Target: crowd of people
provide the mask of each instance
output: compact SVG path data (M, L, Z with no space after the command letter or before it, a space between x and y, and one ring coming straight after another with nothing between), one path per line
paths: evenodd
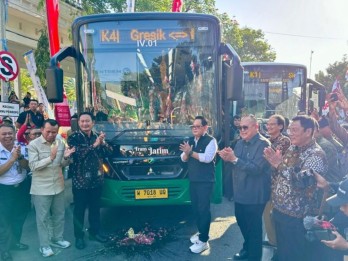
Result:
M200 253L209 248L209 234L211 218L210 200L215 180L215 160L218 155L225 163L225 181L234 186L225 186L225 193L229 200L234 201L236 219L244 240L242 249L234 255L234 260L261 261L263 245L271 246L274 250L273 260L285 261L302 260L342 260L344 255L348 250L348 196L347 165L348 131L337 121L337 108L348 111L348 101L340 91L338 101L330 101L329 112L326 117L316 115L298 115L289 122L281 115L272 115L267 122L267 136L261 133L257 119L252 115L234 116L231 133L231 145L219 150L216 139L208 134L208 123L204 117L198 115L191 126L193 136L179 146L182 161L187 163L189 177L191 202L198 232L190 237L191 245L189 249L194 253ZM44 257L55 255L52 246L65 249L72 244L64 238L64 179L62 168L69 165L69 173L72 178L74 205L73 220L76 249L84 249L86 245L84 231L84 216L88 207L89 239L104 243L107 239L102 231L100 223L100 199L103 181L101 159L112 153L112 149L105 141L105 134L93 132L94 116L89 112L84 112L78 115L79 130L70 134L66 143L58 134L59 126L57 121L45 118L39 110L38 100L32 99L27 101L29 109L21 113L15 123L8 117L4 117L0 126L0 214L0 242L1 260L12 260L11 251L18 250L27 250L29 246L21 242L22 228L32 200L36 213L36 221L41 253ZM330 220L332 240L326 239L309 240L307 227L304 221L310 216L317 220L325 216ZM267 241L263 240L263 223L266 231Z
M239 136L231 135L232 145L217 152L225 162L231 163L225 169L225 175L232 175L234 181L224 187L233 186L233 194L236 218L244 239L243 246L239 253L234 254L234 260L261 260L263 246L272 247L274 254L272 260L342 260L348 249L348 210L348 184L346 180L347 168L348 131L338 120L338 111L343 110L348 113L348 100L340 91L338 101L329 101L329 115L319 117L315 112L311 116L299 115L294 117L288 125L285 118L280 115L272 115L267 122L267 138L260 134L257 120L251 115L242 117L239 125ZM319 224L319 219L326 218L332 227L331 238L315 239L309 237L310 232L306 222L310 216ZM262 220L264 224L267 240L262 240ZM231 197L229 190L225 196Z
M346 154L348 146L348 132L338 121L337 109L348 111L348 102L343 93L338 92L339 101L329 101L330 107L328 115L320 117L315 113L309 116L300 114L289 121L280 115L272 115L266 123L267 135L261 134L258 121L253 115L235 116L231 125L231 145L222 149L217 150L215 139L207 134L207 121L199 115L191 126L193 137L179 147L182 151L181 160L188 163L191 197L198 232L189 239L193 245L189 249L194 253L200 253L209 248L210 207L210 197L214 180L215 153L225 161L225 186L225 195L229 200L234 200L236 220L244 239L242 249L234 255L234 260L261 261L263 245L274 249L272 260L286 261L301 260L342 260L348 249L348 200L347 161ZM326 217L331 230L324 231L328 237L309 237L314 233L308 225L308 220L314 220L313 224L320 225ZM267 240L263 240L263 223L266 231Z
M78 116L79 131L70 135L67 142L58 134L59 126L58 121L51 119L45 119L42 113L38 111L38 101L32 98L28 103L30 109L21 113L15 123L8 117L4 117L0 126L0 242L1 261L7 261L12 260L11 251L22 250L27 250L30 246L21 242L22 228L32 202L35 208L37 229L40 246L39 250L44 258L54 255L52 246L64 249L72 244L63 237L65 216L64 177L62 171L64 167L69 165L69 171L73 172L74 224L75 245L77 249L84 249L85 245L83 228L85 210L89 208L89 239L104 243L108 240L103 234L100 227L100 205L101 187L103 183L103 176L101 172L101 158L111 152L111 148L104 142L105 136L102 132L98 134L93 131L94 121L94 116L88 112L82 113Z

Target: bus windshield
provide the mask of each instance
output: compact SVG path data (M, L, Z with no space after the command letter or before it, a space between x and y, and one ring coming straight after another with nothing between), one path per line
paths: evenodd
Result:
M306 82L306 67L301 65L269 63L243 63L244 71L244 110L248 113L254 114L257 118L267 118L273 114L280 114L286 117L291 118L296 115L299 111L303 110L301 101L303 100L303 91L305 90Z
M101 21L82 24L79 30L78 47L83 59L84 65L80 64L81 85L82 89L79 98L83 105L83 109L92 110L96 113L96 128L104 131L108 140L121 136L123 140L132 139L136 136L148 134L190 136L191 132L188 125L192 123L195 116L202 115L207 119L211 126L211 133L217 132L217 125L213 115L217 115L216 94L216 79L214 73L218 57L217 38L215 25L206 20L145 20L119 21Z

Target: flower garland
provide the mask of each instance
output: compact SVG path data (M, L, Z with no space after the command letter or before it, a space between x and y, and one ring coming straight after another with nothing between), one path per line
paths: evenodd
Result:
M110 240L105 246L106 249L111 252L124 252L126 255L145 254L155 251L159 249L166 243L174 239L174 233L175 228L168 228L160 227L156 229L151 227L149 224L145 224L145 226L142 230L141 228L136 234L133 228L129 228L128 230L123 230L117 233L113 234L109 236Z

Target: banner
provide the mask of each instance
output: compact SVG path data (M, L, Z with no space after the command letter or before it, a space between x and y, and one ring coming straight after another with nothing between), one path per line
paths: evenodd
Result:
M183 0L173 0L172 5L172 12L181 12L182 7L183 3Z
M41 85L40 79L39 78L36 74L37 69L35 60L33 52L33 50L29 51L23 55L29 74L33 83L34 88L38 98L39 103L43 103L46 109L49 116L49 118L53 118L53 112L50 106L46 95Z
M66 127L70 127L71 125L71 118L70 109L68 103L67 97L65 92L64 91L63 98L63 102L61 103L56 103L55 106L55 117L59 125L59 126Z
M50 56L51 55L52 56L58 52L60 48L59 33L59 4L59 0L46 0L47 24L49 37Z
M57 53L60 49L59 32L59 0L46 0L46 8L49 38L50 47L50 51L51 57ZM54 114L56 119L60 126L70 126L70 110L65 92L64 91L63 102L61 103L56 103L55 108Z

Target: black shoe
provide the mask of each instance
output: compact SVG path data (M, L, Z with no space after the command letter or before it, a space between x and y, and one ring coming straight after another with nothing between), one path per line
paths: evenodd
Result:
M262 241L262 245L266 247L270 247L274 248L277 247L273 245L268 242L270 241Z
M1 260L4 261L11 261L13 260L11 254L7 251L5 251L1 253Z
M15 243L17 244L13 244L11 248L11 250L17 250L21 251L28 250L29 248L29 246L25 244L21 243Z
M85 248L85 243L83 238L77 238L75 242L75 246L77 249L81 249L80 250Z
M248 258L248 254L243 248L240 252L235 254L233 258L235 260L247 260Z
M90 234L89 239L92 240L102 243L106 243L108 240L106 237L100 234L95 234L97 235L91 235Z

